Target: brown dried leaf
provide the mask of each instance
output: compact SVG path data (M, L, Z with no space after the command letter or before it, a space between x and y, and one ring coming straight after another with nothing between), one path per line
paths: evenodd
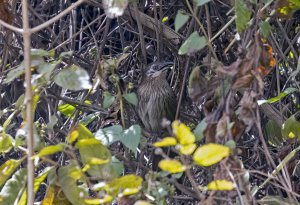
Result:
M0 19L5 22L9 24L12 24L13 20L13 15L10 10L9 7L9 5L7 1L5 0L0 0Z
M104 62L105 64L104 60L101 60L98 64L96 72L97 76L99 80L100 87L104 90L107 90L108 88L106 84L106 73L104 65Z

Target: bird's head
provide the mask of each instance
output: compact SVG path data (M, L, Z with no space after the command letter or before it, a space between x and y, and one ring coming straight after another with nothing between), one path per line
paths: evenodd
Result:
M161 75L162 74L166 73L167 70L171 68L174 64L173 62L155 62L153 63L148 66L148 71L147 69L146 75L149 77L157 77Z

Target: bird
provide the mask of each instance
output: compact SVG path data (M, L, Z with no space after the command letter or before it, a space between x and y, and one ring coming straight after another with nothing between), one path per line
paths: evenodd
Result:
M172 62L154 62L146 67L147 70L146 73L137 89L138 102L137 107L137 112L146 130L155 133L160 133L163 131L163 127L161 125L163 118L165 118L171 121L175 120L176 111L177 107L177 100L174 91L170 85L167 80L167 72L173 64Z

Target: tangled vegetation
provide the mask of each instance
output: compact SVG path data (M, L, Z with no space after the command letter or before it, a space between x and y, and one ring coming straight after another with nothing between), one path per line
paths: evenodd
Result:
M133 205L196 204L228 204L295 205L300 204L300 184L299 141L300 137L299 42L300 4L298 0L169 0L138 1L118 0L0 0L0 204L6 205L21 204L62 205L108 204ZM177 107L175 120L161 119L161 133L154 133L146 129L137 112L138 101L137 88L145 79L148 67L152 62L173 62L173 67L166 77L176 96Z

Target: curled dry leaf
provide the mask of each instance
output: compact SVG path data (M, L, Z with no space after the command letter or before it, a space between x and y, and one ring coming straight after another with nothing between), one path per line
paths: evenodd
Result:
M203 101L208 99L212 97L215 93L216 89L220 84L220 79L213 77L212 79L208 80L207 80L201 72L199 66L195 67L190 75L189 80L188 92L191 99L196 103L197 103L201 104Z
M257 94L255 92L251 91L246 91L243 96L240 102L240 117L241 119L244 123L247 126L246 131L249 131L254 123L255 119L255 110L257 105L256 102L256 98Z

